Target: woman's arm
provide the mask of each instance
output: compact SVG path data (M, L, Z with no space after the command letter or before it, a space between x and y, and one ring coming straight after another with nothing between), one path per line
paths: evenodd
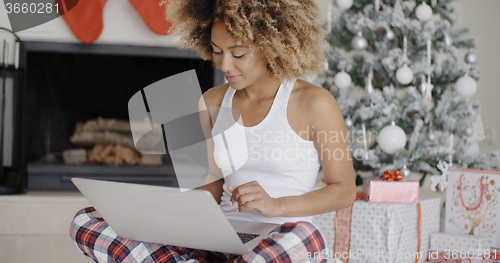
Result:
M270 197L256 181L235 187L228 185L228 189L232 194L231 201L239 204L239 211L254 209L266 217L285 216L308 216L338 210L352 205L356 197L356 188L352 160L347 141L343 117L335 99L330 92L322 88L310 89L306 98L307 104L304 109L309 117L315 146L319 154L327 186L299 196L288 196L275 199Z
M210 183L205 184L195 189L200 190L205 190L209 191L217 202L219 204L221 203L221 199L223 192L223 188L224 180L222 179L218 179L220 180L213 181ZM212 176L211 174L208 174L207 177L208 178Z
M293 196L277 198L277 216L308 216L338 210L352 205L356 197L356 187L351 154L347 140L343 116L333 95L325 89L321 89L315 91L310 100L308 115L312 117L313 138L315 146L319 153L325 180L327 186L308 193L301 196Z
M221 90L220 86L211 89L205 92L199 101L199 105L200 123L206 140L207 146L208 169L208 173L202 185L195 189L202 190L206 190L212 193L216 201L220 204L223 191L223 187L224 181L221 170L216 165L213 154L214 150L214 145L211 133L212 128L217 115L215 112L211 112L210 109L214 107L219 107L221 103L217 104L218 98L220 96ZM213 106L218 104L219 106Z

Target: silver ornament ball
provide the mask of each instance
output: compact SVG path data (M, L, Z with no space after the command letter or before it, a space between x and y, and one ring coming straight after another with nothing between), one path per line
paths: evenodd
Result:
M429 141L434 141L436 138L435 134L433 132L429 132L428 135L428 137L427 137Z
M357 160L363 160L365 155L365 153L363 149L356 149L354 152L354 158Z
M368 47L368 43L366 39L362 36L361 32L359 32L358 35L353 38L351 42L352 48L355 50L364 50Z
M479 58L477 54L478 53L476 53L472 50L470 50L468 54L467 53L464 59L466 63L475 64L477 63Z
M409 177L411 173L411 170L405 165L401 171L400 172L405 178Z

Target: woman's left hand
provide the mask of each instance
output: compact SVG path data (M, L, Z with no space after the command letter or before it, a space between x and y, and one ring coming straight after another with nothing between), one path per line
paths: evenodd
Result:
M241 185L237 187L233 186L227 186L228 191L232 193L230 201L230 206L236 202L238 203L238 211L241 212L252 209L254 209L259 212L266 217L274 217L278 215L279 211L278 203L277 199L270 197L257 181L254 181Z

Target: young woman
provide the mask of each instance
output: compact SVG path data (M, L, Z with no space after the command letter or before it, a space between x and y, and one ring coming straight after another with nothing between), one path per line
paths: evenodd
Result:
M167 7L167 18L174 23L173 34L181 35L180 47L197 49L203 59L212 61L225 75L228 83L208 90L200 101L200 110L209 112L207 118L200 118L207 139L220 132L221 122L228 120L236 122L233 126L246 134L245 147L233 147L233 165L224 158L225 146L216 140L208 140L209 172L206 182L210 182L200 188L211 192L228 218L281 224L251 252L236 257L220 253L120 239L93 208L86 208L77 213L70 230L73 238L82 252L99 262L223 262L227 260L237 262L322 262L322 258L301 258L293 254L299 252L321 252L325 247L320 233L312 223L312 216L350 206L355 200L355 183L342 115L333 96L326 90L297 78L306 73L321 73L325 60L322 49L325 42L323 29L318 25L319 12L314 0L208 0L170 0ZM327 186L317 190L313 188L321 164ZM241 116L235 116L229 108L237 110ZM212 110L220 107L217 113Z

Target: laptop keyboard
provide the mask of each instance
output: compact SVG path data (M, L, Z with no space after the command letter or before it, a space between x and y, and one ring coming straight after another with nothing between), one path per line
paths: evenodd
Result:
M247 233L241 232L237 232L237 233L239 237L243 243L246 243L254 239L259 236L261 235L257 234Z

